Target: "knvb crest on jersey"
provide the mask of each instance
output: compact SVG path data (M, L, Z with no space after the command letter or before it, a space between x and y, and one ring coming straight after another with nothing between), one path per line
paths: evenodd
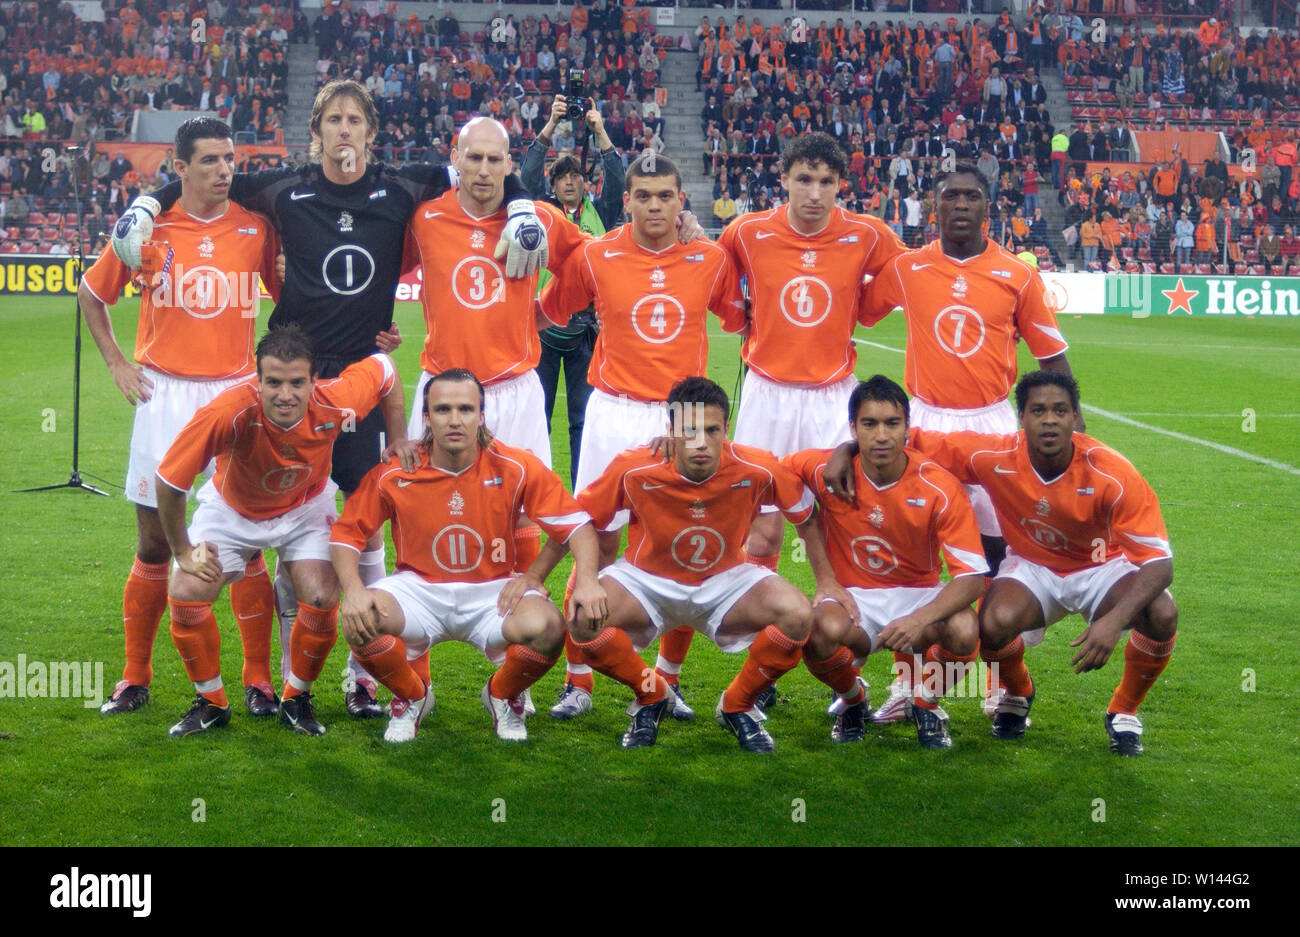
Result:
M666 282L666 276L662 268L657 267L651 272L650 279L651 287L655 289L662 289Z
M210 236L205 235L199 244L197 249L200 257L204 259L211 259L215 250L215 245Z
M814 250L806 250L801 256L802 265L804 269L815 269L817 262L817 252Z
M486 241L486 237L483 231L479 229L475 229L471 234L470 239L470 247L477 250L484 248Z
M1038 502L1036 510L1039 516L1045 517L1050 514L1051 508L1049 503L1045 496L1042 496Z
M460 492L456 489L449 500L449 509L451 514L458 516L463 515L465 506L465 501Z
M342 211L337 222L340 233L351 233L353 230L354 220L352 215L348 211Z
M877 504L872 510L868 516L868 522L878 529L882 528L885 522L885 517L882 508Z
M706 507L702 500L698 499L688 507L690 517L694 520L704 520L706 512Z
M968 283L962 274L958 274L953 283L952 295L956 298L965 298L968 291Z

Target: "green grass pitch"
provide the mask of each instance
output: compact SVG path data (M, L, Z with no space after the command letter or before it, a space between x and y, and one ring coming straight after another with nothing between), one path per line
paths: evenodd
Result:
M328 736L309 740L245 715L240 701L238 640L225 597L217 603L235 718L227 729L177 742L165 733L194 695L164 626L156 644L153 702L136 714L106 719L76 699L0 698L0 844L1054 844L1087 845L1300 843L1294 688L1300 665L1292 578L1300 503L1300 454L1300 324L1284 320L1074 318L1062 321L1086 405L1284 464L1272 466L1088 412L1089 431L1127 455L1156 488L1175 549L1175 594L1182 609L1178 650L1145 706L1147 756L1125 761L1108 754L1101 717L1123 663L1120 649L1099 673L1073 675L1068 644L1084 627L1077 616L1058 624L1026 658L1040 688L1029 735L1020 744L993 741L975 698L949 700L955 748L946 753L923 752L906 724L872 731L864 744L839 746L829 741L825 689L801 667L781 682L783 697L768 725L778 745L772 758L748 756L709 717L715 700L742 662L697 639L685 667L682 687L701 715L693 724L665 722L656 748L631 753L617 749L630 693L600 677L594 713L575 723L557 724L543 714L563 681L562 663L534 689L542 714L531 720L527 744L497 742L477 695L491 667L465 645L439 645L432 657L438 703L415 742L395 749L382 741L383 721L350 721L336 687L345 652L340 641L316 689ZM10 489L65 481L72 447L72 299L5 297L0 302L0 425L5 451L0 470L0 663L102 661L107 692L123 665L119 598L134 546L134 513L117 488L110 499L79 493L13 494ZM83 341L82 470L121 485L132 418L87 334ZM405 340L396 357L410 393L424 331L417 305L398 305ZM714 334L709 374L731 392L737 376L737 342ZM903 357L896 351L864 344L857 372L901 377ZM123 301L113 316L120 344L129 348L135 332L136 302ZM905 332L897 315L862 337L900 350ZM865 671L879 700L889 679L888 655L877 655ZM809 567L793 560L788 542L780 571L811 592ZM556 467L567 480L567 438L561 406L554 434Z

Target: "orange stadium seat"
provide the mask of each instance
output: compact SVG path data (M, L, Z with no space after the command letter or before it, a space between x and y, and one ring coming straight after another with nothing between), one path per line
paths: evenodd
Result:
M19 253L19 247L18 242L10 240L4 243L3 247L0 247L0 253Z

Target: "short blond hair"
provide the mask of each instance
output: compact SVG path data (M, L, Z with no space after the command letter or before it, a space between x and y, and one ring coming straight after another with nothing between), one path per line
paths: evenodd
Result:
M367 137L378 132L379 126L378 112L372 96L365 86L351 79L336 79L325 84L318 93L313 104L310 118L309 129L314 135L319 135L324 113L327 107L339 97L350 97L359 105L365 116L367 124ZM310 144L309 157L312 162L320 162L322 157L322 144L314 138ZM371 154L368 140L362 142L364 156L367 163L371 160Z

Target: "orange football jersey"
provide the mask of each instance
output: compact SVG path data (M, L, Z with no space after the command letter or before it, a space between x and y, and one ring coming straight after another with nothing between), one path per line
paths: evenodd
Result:
M625 559L639 569L691 586L742 563L741 554L752 523L762 505L776 505L792 523L800 524L811 515L814 495L771 454L761 449L725 442L718 470L707 480L695 483L679 474L674 464L652 455L646 446L618 454L603 474L578 494L578 502L589 512L598 528L609 529L620 511L629 511L631 516Z
M221 217L203 222L175 205L160 214L154 226L153 241L170 247L169 288L149 287L142 293L134 360L169 375L195 379L223 379L254 372L254 332L258 315L259 275L273 296L278 296L279 283L273 270L279 243L269 220L232 202ZM85 285L97 298L111 307L133 275L111 249L105 250L84 276Z
M876 217L854 215L839 207L833 208L827 226L819 233L808 237L795 231L788 221L786 205L771 210L742 216L722 232L719 242L748 281L752 326L742 348L742 358L757 374L776 382L815 386L829 385L853 373L857 355L851 340L859 314L858 300L865 276L876 276L894 256L903 252L904 246L892 230Z
M546 316L559 324L594 302L601 325L588 374L588 383L608 394L650 403L664 400L675 384L688 376L707 374L708 346L706 309L720 318L724 331L739 332L746 323L736 269L720 246L705 240L673 245L657 253L642 247L634 240L630 223L576 250L542 291L539 301Z
M1063 475L1045 482L1030 463L1025 434L938 433L912 429L910 442L966 484L982 485L990 496L1007 544L1018 554L1063 576L1123 556L1138 565L1173 556L1156 494L1127 459L1085 434L1073 433L1074 457Z
M907 323L905 383L908 392L937 407L974 410L1006 399L1017 376L1016 341L1022 338L1036 359L1047 359L1064 353L1069 348L1058 327L1054 311L1047 305L1043 283L1036 270L990 240L981 254L961 261L946 256L937 240L924 247L895 257L862 293L861 321L870 326L896 308L903 308Z
M541 357L534 304L538 275L509 280L493 254L508 219L504 207L486 218L475 218L459 203L454 187L438 198L419 204L409 223L407 249L418 260L422 281L421 298L427 333L421 357L421 368L435 374L451 368L465 368L487 385L533 370ZM589 237L550 204L536 202L536 212L547 233L551 269L558 269L572 252Z
M944 560L951 578L988 572L976 519L964 488L953 476L915 450L907 449L908 464L900 480L880 488L862 472L860 459L855 456L856 490L853 505L828 492L823 475L832 451L812 449L790 454L780 461L797 474L813 492L819 504L830 564L840 585L865 588L924 587L938 585Z
M281 429L266 416L255 377L228 389L199 410L174 441L156 472L159 480L180 491L188 491L197 476L214 457L217 466L211 483L228 505L240 514L255 521L276 517L304 504L323 490L329 479L332 449L336 438L366 416L391 389L396 378L396 369L386 354L375 354L346 368L338 378L317 382L311 394L305 416L290 429Z
M405 473L396 459L375 467L365 476L331 530L331 543L362 551L368 538L390 520L396 555L396 570L411 570L429 582L483 582L511 577L515 560L514 530L520 511L539 524L550 537L563 541L591 518L565 489L558 477L530 452L494 441L481 450L475 464L456 474L431 466L423 449L415 472Z

